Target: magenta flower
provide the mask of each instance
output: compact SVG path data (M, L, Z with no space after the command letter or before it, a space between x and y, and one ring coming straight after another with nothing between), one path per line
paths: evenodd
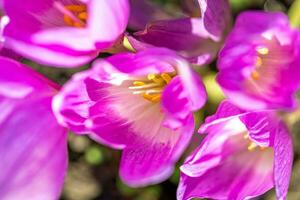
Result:
M123 181L129 185L134 187L157 183L169 177L173 170L174 165L190 141L194 129L193 112L202 107L206 100L206 94L204 86L196 73L192 71L188 63L183 59L170 50L155 48L137 53L124 53L115 55L105 60L99 60L94 63L93 68L75 75L71 81L67 83L59 94L55 97L53 105L57 116L61 123L77 133L87 133L92 132L91 137L98 141L111 147L123 150L120 171L120 175Z
M1 160L0 169L0 199L4 199L15 200L19 199L26 200L51 200L58 199L61 191L67 166L67 131L59 125L51 110L51 104L52 98L57 91L59 87L51 82L47 80L25 66L12 60L0 56L0 107L1 111L0 118L0 154Z
M6 42L7 47L11 48L24 56L44 64L59 66L70 67L78 66L86 63L97 56L99 52L112 46L120 37L126 28L129 12L128 0L116 0L112 1L108 0L74 0L70 1L66 0L45 0L37 2L36 0L29 0L25 2L18 0L4 0L4 8L6 13L10 19L10 24L5 28L4 36L7 37Z
M165 47L176 51L191 62L200 65L206 64L212 61L215 57L221 45L227 30L229 27L231 18L228 0L212 0L208 1L204 0L199 0L200 9L202 14L201 18L194 18L188 17L177 19L171 19L155 21L149 21L144 30L134 33L132 37L128 37L129 41L135 50L140 50L155 46L158 47Z
M278 200L286 199L291 171L293 156L292 141L287 128L284 124L277 116L275 112L269 111L245 112L240 110L225 100L221 104L216 114L206 119L205 123L200 129L200 133L209 133L206 137L199 148L189 156L181 167L181 177L178 189L178 199L190 199L194 197L218 199L232 199L241 200L253 198L264 193L275 186Z
M227 40L224 47L220 53L218 64L219 71L218 80L226 95L237 105L245 109L286 108L291 108L295 106L295 92L299 89L300 59L300 36L299 31L290 27L288 18L284 14L275 12L269 13L256 11L242 13L238 18L234 28Z

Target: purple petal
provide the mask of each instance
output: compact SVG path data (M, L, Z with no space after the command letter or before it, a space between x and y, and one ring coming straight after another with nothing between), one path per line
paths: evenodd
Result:
M58 120L61 125L69 128L73 131L77 133L88 133L85 123L86 120L89 116L89 110L90 106L94 105L95 103L91 101L88 95L84 81L89 74L88 72L83 72L75 75L69 82L65 84L61 91L54 97L52 104L53 110Z
M0 117L0 154L1 158L0 189L0 199L32 199L37 200L41 199L50 200L57 199L61 191L67 166L67 134L65 129L59 126L52 112L51 107L52 97L58 89L58 86L39 75L29 68L15 61L0 57L0 68L1 72L0 77L0 108L2 111Z
M286 199L292 164L293 155L291 138L286 127L277 115L275 111L269 110L253 112L245 112L239 109L227 101L221 103L216 114L209 118L206 122L200 129L201 132L208 133L199 148L186 159L185 163L181 167L181 180L178 189L178 199L190 199L194 197L202 198L225 199L239 199L252 198L262 194L273 187L275 184L278 199ZM254 149L250 146L254 144L257 145Z
M283 123L280 123L275 136L274 143L274 151L275 155L274 166L274 180L275 182L277 199L282 200L286 199L287 194L291 175L293 159L293 146L291 137L287 128Z
M171 82L165 88L162 95L162 106L166 113L168 119L166 123L171 127L175 128L177 126L181 126L184 122L187 116L191 113L201 108L205 104L207 97L206 91L204 86L198 74L192 71L185 63L181 63L178 67L178 71L179 75L177 77L173 78Z
M236 118L234 119L229 119L225 122L221 122L211 126L208 135L204 140L201 145L192 155L188 157L181 169L182 173L180 183L178 189L178 199L190 199L193 197L219 199L243 199L260 195L273 187L273 150L269 149L263 152L259 150L251 151L247 150L248 141L243 138L243 133L246 127Z
M155 5L153 2L146 0L130 0L131 8L131 10L129 22L129 27L135 30L140 30L144 28L148 22L165 19L171 19L172 17L167 13L159 6Z
M231 18L230 14L229 1L227 0L198 0L200 7L202 16L206 30L210 33L215 40L220 40L223 36L224 32L228 26L228 22L229 23Z
M175 164L190 141L194 127L192 116L189 117L184 127L174 131L165 127L161 124L151 124L155 126L151 130L146 123L144 126L144 135L150 135L155 135L150 140L139 136L132 136L132 143L123 150L120 172L120 176L125 183L133 187L139 187L151 184L155 184L167 179L172 174Z
M269 109L267 108L275 109L290 109L296 107L295 92L300 88L299 80L296 74L299 74L299 49L300 35L299 31L290 27L288 19L284 14L277 12L271 12L250 11L240 14L232 31L229 35L223 49L221 50L218 62L219 73L217 79L227 97L235 104L244 109L250 110ZM266 52L260 52L261 47Z
M99 52L112 46L122 35L126 28L129 16L129 5L128 0L108 1L97 1L93 0L87 1L75 1L75 2L47 0L37 3L34 1L27 1L26 4L21 4L16 0L8 1L4 1L4 6L7 14L10 19L10 23L6 27L4 33L6 37L6 46L13 49L24 56L37 61L43 64L68 67L80 66L95 58ZM85 27L79 28L68 25L64 20L65 5L74 4L81 4L85 3L88 11L88 18Z
M1 199L32 199L37 200L42 199L49 200L58 199L62 188L67 167L67 137L66 130L58 125L51 111L51 98L46 98L35 101L22 101L11 113L1 120L0 131L0 150L1 162L0 185L0 195ZM12 101L11 103L16 103ZM1 99L0 106L1 108Z
M150 45L158 47L165 47L174 50L178 52L184 57L190 61L197 64L202 65L207 63L213 60L216 55L219 48L219 44L215 42L210 38L210 34L206 31L201 19L193 18L185 18L181 19L169 20L161 21L157 21L149 23L143 31L138 32L134 34L135 39L142 43L138 43L131 40L129 40L134 48L137 50L143 49ZM144 45L141 44L145 43Z

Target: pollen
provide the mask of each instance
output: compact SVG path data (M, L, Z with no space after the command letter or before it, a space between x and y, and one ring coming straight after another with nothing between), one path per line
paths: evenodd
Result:
M252 79L257 80L260 78L260 75L258 71L256 70L254 70L251 74Z
M265 55L269 54L269 49L265 47L257 47L256 50L259 54L264 55Z
M253 151L257 146L254 142L252 142L248 145L247 149L250 151Z
M137 94L142 96L145 99L153 103L157 103L160 102L161 98L161 93L163 92L163 88L168 84L170 83L172 79L176 74L177 73L164 73L160 74L149 74L144 78L139 79L141 80L136 80L132 82L132 85L128 87L132 92L133 94Z
M255 66L258 67L262 66L263 62L262 58L258 57L257 57L256 61Z
M253 151L257 149L261 150L262 151L268 148L266 147L260 146L256 144L252 141L249 139L249 135L247 132L243 137L243 139L248 141L248 143L247 150L249 151Z
M72 4L70 5L65 5L64 8L64 13L63 11L64 16L63 18L65 23L70 26L81 28L84 28L86 25L88 17L88 13L87 10L86 5L78 5Z

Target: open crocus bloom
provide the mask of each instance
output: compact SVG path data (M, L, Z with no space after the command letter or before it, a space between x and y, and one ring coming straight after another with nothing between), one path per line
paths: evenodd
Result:
M67 136L66 129L60 126L57 122L53 114L51 107L52 98L57 91L59 87L51 82L47 80L25 66L12 60L0 56L0 107L1 111L0 118L0 155L1 159L0 166L0 199L19 200L17 199L30 200L51 200L58 199L61 191L67 166Z
M212 61L220 48L228 27L231 18L228 0L212 0L208 1L204 0L199 0L200 9L202 14L201 18L194 18L188 17L177 19L171 19L155 21L150 21L147 25L144 30L134 33L132 37L128 37L130 43L134 49L138 51L144 49L155 46L158 47L165 47L176 51L191 62L200 65L206 64Z
M93 132L90 137L113 148L123 149L120 171L121 179L129 185L134 187L157 183L167 178L172 173L174 165L189 142L194 129L194 124L192 112L202 107L206 100L206 94L204 86L196 73L192 71L188 63L171 50L155 48L137 53L124 53L115 55L105 60L99 60L94 63L93 68L75 75L71 81L67 83L59 94L54 98L53 107L60 122L75 132L80 133Z
M129 12L129 6L127 0L67 0L45 0L41 1L31 0L25 2L18 0L4 0L4 9L10 21L4 32L4 36L7 37L6 42L7 47L11 48L26 57L33 59L38 62L45 64L58 66L71 67L78 66L87 62L97 56L98 52L112 46L125 30L127 24Z
M246 12L241 14L238 18L234 28L227 40L219 56L218 67L220 71L217 78L226 95L236 104L245 109L283 108L292 108L295 104L295 92L299 89L300 59L300 36L299 31L291 28L287 17L281 13L269 13L256 11L258 12Z
M232 199L241 200L253 198L264 193L275 186L276 190L277 198L281 200L286 199L291 171L293 156L292 142L286 126L280 121L274 112L270 111L248 112L243 112L225 100L221 104L216 114L207 118L205 124L200 128L200 132L208 134L198 149L190 155L181 167L181 177L178 189L178 199L190 199L194 197L218 199Z

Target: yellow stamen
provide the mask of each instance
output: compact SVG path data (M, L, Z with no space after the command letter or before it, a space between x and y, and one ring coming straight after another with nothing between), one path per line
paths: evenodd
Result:
M133 81L132 85L128 87L132 92L134 94L138 94L142 96L145 99L153 103L157 103L160 102L161 98L161 94L163 90L163 89L172 79L176 74L176 72L172 73L152 74L148 74L145 81L145 78L141 79L142 80Z
M246 133L243 137L244 139L248 139L249 137L248 133L247 135Z
M260 78L260 74L255 70L251 73L251 77L255 80L258 80Z
M257 47L256 50L259 54L264 55L265 55L269 54L269 49L265 47Z
M155 83L162 84L164 83L162 82L164 82L162 78L157 75L153 74L149 74L147 78Z
M165 73L162 73L161 76L162 78L167 84L171 82L170 81L172 80L172 78L169 74Z
M264 147L260 146L260 150L262 151L268 148L266 147Z
M248 148L246 148L250 151L252 151L258 146L253 142L251 142L248 146Z
M87 9L85 5L76 5L70 4L72 5L68 5L64 6L65 9L69 11L69 12L64 13L64 21L67 25L76 27L81 28L85 27L86 22L88 18L88 16Z
M123 40L123 46L130 51L135 52L136 52L136 51L129 41L127 37L125 36Z
M64 21L67 25L72 26L73 26L73 21L69 16L65 15L64 15Z
M78 14L78 18L82 20L86 20L85 21L88 19L88 15L87 12L82 12Z
M141 81L134 81L133 84L135 86L141 86L145 85L145 83Z
M70 5L66 5L65 8L73 12L85 12L86 10L86 6L84 5L76 5L72 4Z
M263 62L263 60L259 57L257 57L256 61L255 66L258 67L262 66Z
M75 22L74 21L73 26L79 28L83 28L85 26L81 23L79 22Z

